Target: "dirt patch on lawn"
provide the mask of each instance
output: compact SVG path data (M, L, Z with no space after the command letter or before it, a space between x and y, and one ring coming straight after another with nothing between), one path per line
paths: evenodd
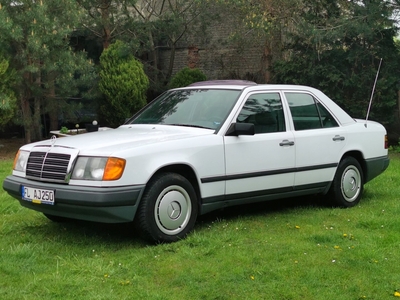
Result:
M12 139L0 139L0 160L13 159L16 153L20 147L24 144L25 144L24 139L14 138L10 138Z

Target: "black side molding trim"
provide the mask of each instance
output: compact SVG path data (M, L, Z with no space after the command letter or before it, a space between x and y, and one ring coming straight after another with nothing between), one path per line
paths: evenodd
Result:
M219 176L203 178L201 180L202 183L210 183L215 182L232 180L241 179L245 179L264 176L269 176L290 173L301 172L315 170L331 168L337 167L338 163L333 163L329 164L320 165L294 168L283 169L270 171L264 171L248 173L228 175L224 176Z

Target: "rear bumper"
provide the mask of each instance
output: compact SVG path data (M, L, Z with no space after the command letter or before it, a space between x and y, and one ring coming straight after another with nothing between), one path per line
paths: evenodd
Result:
M145 187L144 185L117 187L99 187L73 186L32 181L12 175L7 177L3 183L3 188L6 192L19 201L22 206L44 213L68 218L107 223L119 223L132 221L136 213L137 207ZM37 204L28 201L22 200L21 191L21 186L29 186L41 189L55 190L55 205Z
M384 157L380 157L369 159L368 158L365 162L366 166L365 175L365 183L371 180L379 175L385 171L389 165L390 161L389 157L387 156L382 156Z

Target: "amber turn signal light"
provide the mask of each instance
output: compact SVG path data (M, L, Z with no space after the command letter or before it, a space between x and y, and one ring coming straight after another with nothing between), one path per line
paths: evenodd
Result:
M125 166L126 162L125 160L120 158L110 157L107 161L104 171L103 178L103 180L108 181L113 180L117 180L122 176Z

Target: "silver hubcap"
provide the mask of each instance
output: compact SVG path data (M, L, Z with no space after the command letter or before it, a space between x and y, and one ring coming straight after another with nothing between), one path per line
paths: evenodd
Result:
M355 201L358 196L360 192L361 184L361 176L359 170L355 167L351 165L346 168L343 173L342 178L341 184L342 194L346 201L351 202Z
M184 230L190 219L191 212L192 208L190 198L186 190L179 186L169 186L162 191L156 200L156 204L154 210L155 217L156 223L159 229L164 233L168 235L175 235Z

